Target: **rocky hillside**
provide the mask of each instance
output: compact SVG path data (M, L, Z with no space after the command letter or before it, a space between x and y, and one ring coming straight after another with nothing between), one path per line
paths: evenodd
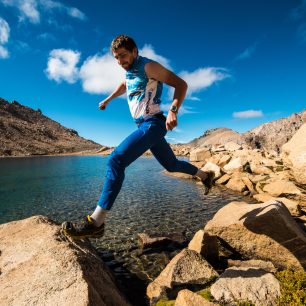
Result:
M279 153L282 145L292 138L292 137L301 126L306 119L306 110L299 113L295 113L288 117L277 120L272 121L259 126L243 134L244 141L248 144L253 148L266 148L264 149L274 150Z
M204 132L204 134L188 143L186 144L192 147L199 147L215 145L223 144L228 142L233 141L240 144L244 141L243 140L242 136L238 133L230 129L226 128L217 128L213 129L210 129Z
M286 143L290 139L306 120L306 110L299 113L295 113L288 117L266 123L255 128L245 133L241 134L227 128L217 128L208 130L201 136L186 144L191 147L209 147L213 145L222 145L228 142L232 141L238 144L242 144L244 143L250 146L254 149L262 149L273 150L279 153L282 145Z
M90 150L98 150L102 146L92 141L84 139L78 135L77 131L65 127L43 115L40 110L34 110L28 107L22 105L15 101L11 103L5 100L0 98L0 156L21 156L40 155L57 154L78 152Z

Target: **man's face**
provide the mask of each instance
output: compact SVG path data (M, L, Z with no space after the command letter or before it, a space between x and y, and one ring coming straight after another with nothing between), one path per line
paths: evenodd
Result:
M137 49L135 48L134 47L133 51L129 51L123 47L122 47L113 52L113 55L117 61L119 65L125 69L125 70L129 70L132 65L134 61L137 56Z

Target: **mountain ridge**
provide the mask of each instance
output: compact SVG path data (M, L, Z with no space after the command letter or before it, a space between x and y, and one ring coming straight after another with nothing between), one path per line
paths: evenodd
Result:
M244 133L240 133L228 128L216 128L207 130L200 136L183 145L198 147L217 145L221 145L231 141L241 144L246 144L255 149L262 149L273 150L279 153L282 145L292 138L292 137L302 124L306 122L306 109L300 112L291 114L290 116L274 120L260 125Z
M77 131L63 126L59 123L45 116L40 109L35 110L21 104L16 101L9 102L4 99L0 98L0 156L21 156L44 155L54 155L81 152L91 150L96 151L100 149L101 145L92 141L79 136Z

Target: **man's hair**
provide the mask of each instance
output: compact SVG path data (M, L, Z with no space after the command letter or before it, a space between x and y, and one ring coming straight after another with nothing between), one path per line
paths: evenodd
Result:
M113 52L119 49L119 48L123 47L129 51L132 52L134 48L136 48L138 52L138 50L137 46L134 40L130 37L126 35L120 35L116 37L115 37L112 42L111 45L111 51Z

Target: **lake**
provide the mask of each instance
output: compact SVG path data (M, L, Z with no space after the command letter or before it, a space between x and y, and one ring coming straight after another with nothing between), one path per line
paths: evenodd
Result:
M137 233L145 232L158 233L168 233L185 232L187 239L191 239L195 232L206 224L220 208L231 201L238 200L250 200L241 195L223 188L214 187L211 194L205 196L201 187L192 180L177 179L162 173L163 167L152 157L141 157L126 169L126 178L120 193L107 218L105 237L91 240L108 266L112 269L120 286L125 293L138 290L138 297L129 297L135 305L144 305L144 290L147 284L156 277L169 261L179 250L163 250L142 253L139 249L137 241ZM95 207L103 185L107 157L99 156L57 156L49 157L0 158L0 223L4 223L25 218L39 214L47 216L58 222L77 219L91 213Z

